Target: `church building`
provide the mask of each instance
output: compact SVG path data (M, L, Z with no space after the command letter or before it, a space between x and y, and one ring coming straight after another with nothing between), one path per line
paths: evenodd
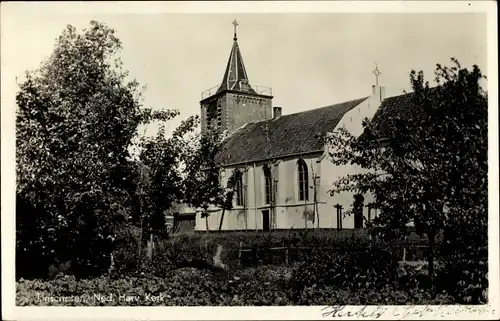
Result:
M378 214L370 206L370 195L364 196L364 213L345 217L342 213L351 208L354 201L353 193L343 193L332 197L329 192L334 181L341 177L360 170L351 166L335 166L328 157L328 147L318 137L342 127L358 136L362 134L362 121L365 117L372 118L384 101L385 89L377 84L373 86L370 95L298 113L286 114L286 109L273 105L272 89L265 87L253 86L249 80L237 39L235 20L233 44L221 85L204 93L200 102L202 132L215 129L223 132L227 135L223 143L223 151L216 157L221 167L222 186L226 186L228 180L235 169L243 173L237 184L232 210L225 210L222 230L257 230L327 228L361 228ZM222 212L219 208L209 208L208 227L211 231L218 230ZM200 215L196 215L195 230L206 230L207 222ZM378 67L375 71L378 80Z

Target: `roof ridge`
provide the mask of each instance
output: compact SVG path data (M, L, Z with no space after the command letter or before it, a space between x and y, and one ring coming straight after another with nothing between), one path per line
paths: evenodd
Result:
M223 160L232 164L241 163L256 159L267 159L280 156L302 154L325 149L322 141L318 139L317 134L333 130L345 114L368 100L370 96L350 100L340 103L309 110L310 112L306 111L282 116L278 119L272 118L265 120L246 124L233 133L225 142L226 149L217 156L219 160ZM268 131L264 128L268 126Z
M293 113L291 114L282 115L281 117L284 117L298 114L303 113L316 111L320 109L332 107L334 107L338 105L341 105L351 103L358 100L361 102L361 101L365 100L371 96L365 96L365 97L354 99L349 100L337 103L316 108Z
M320 107L312 109L296 112L289 114L282 115L277 117L281 119L286 117L295 115L308 112L316 111L320 109L332 107L349 103L359 100L361 102L360 103L364 100L368 99L371 96L365 96L365 97L354 99L349 100L334 104ZM244 127L245 125L256 124L269 121L273 121L277 119L277 118L272 118L266 119L247 123L244 125L238 128L238 130Z
M289 114L281 115L280 118L284 118L285 117L294 115L302 113L311 112L316 111L320 109L334 107L338 105L341 105L351 103L358 100L361 102L361 101L365 100L371 96L365 96L365 97L354 99L349 100L333 104L320 107L312 109L296 112ZM270 119L264 120L263 121L273 120L273 118Z
M398 98L412 94L414 94L414 92L406 92L408 93L398 94L400 95L390 96L385 98L384 101L388 99L391 99Z
M415 92L412 88L412 91L396 95L387 97L384 100L384 101L388 99L400 98L404 96L415 94ZM434 90L439 87L437 84L436 86L430 87L429 86L429 90Z

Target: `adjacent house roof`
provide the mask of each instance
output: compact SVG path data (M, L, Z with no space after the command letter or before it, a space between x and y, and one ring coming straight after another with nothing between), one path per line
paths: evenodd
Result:
M225 140L223 146L223 151L218 155L217 160L225 164L237 164L270 159L298 154L304 154L324 150L324 145L318 136L333 131L338 123L346 113L369 98L365 97L359 99L298 113L286 115L276 118L248 124L239 129Z

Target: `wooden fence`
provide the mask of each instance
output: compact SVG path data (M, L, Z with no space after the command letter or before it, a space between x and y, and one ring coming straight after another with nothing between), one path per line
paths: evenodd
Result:
M304 250L307 251L313 250L322 251L331 251L335 252L348 251L364 251L369 249L373 246L369 244L365 246L348 247L342 246L331 247L333 246L325 247L316 247L294 246L287 246L284 242L282 246L277 246L273 247L265 248L265 250L274 251L284 251L285 257L285 264L289 265L289 254L291 249L298 251ZM415 250L422 249L427 249L428 245L424 244L400 243L402 244L395 244L386 246L390 248L395 248L402 249L402 254L401 261L406 263L407 257L407 253L409 249ZM238 259L239 265L241 265L243 253L246 253L256 251L256 248L243 248L243 240L240 240L238 254Z

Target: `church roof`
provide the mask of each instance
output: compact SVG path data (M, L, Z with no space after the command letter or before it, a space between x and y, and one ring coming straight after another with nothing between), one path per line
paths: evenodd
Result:
M270 159L292 155L311 153L324 150L324 146L318 135L333 131L344 115L369 97L362 98L324 107L298 113L291 114L263 121L247 124L235 132L224 141L223 150L217 157L217 161L226 164L237 164Z
M405 94L386 98L382 103L372 119L372 121L374 128L382 137L386 138L390 138L391 134L391 130L395 124L396 119L406 118L410 118L412 115L412 111L415 111L413 100L414 93L408 93L410 94Z
M418 119L421 115L421 110L417 105L415 101L415 93L412 92L384 99L374 116L372 120L373 128L380 136L386 139L391 139L393 135L393 129L396 125L396 121L409 122L413 119ZM437 87L430 88L430 95L435 95ZM360 139L366 139L366 135L362 134Z
M235 32L233 40L233 44L228 61L222 82L220 86L217 91L217 93L227 90L240 91L255 94L256 92L250 87L247 73L244 65L243 60L239 47L237 40L236 31L235 27ZM237 24L236 21L232 23L237 25Z

